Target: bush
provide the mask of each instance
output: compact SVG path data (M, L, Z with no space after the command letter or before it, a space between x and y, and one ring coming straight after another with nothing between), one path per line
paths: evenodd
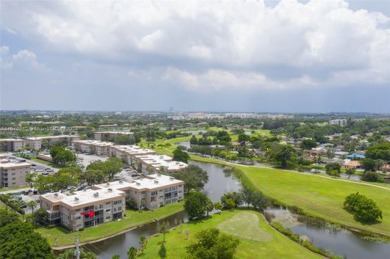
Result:
M373 200L366 197L366 196L362 195L357 192L346 197L344 203L344 208L349 212L354 215L356 220L365 223L374 223L378 221L378 219L382 219L382 212Z
M369 182L384 182L384 180L378 173L370 171L366 171L361 177L361 180Z

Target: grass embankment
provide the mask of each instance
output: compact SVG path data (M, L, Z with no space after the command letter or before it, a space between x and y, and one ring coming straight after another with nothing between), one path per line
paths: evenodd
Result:
M22 185L20 186L6 187L0 188L0 192L9 191L17 190L27 188L30 186L26 185Z
M322 218L328 221L355 228L388 236L390 236L390 203L388 199L390 196L390 188L376 185L369 185L369 183L354 182L308 174L303 174L289 171L267 168L237 166L253 184L267 196L285 204L289 206L295 206L300 208L310 215ZM374 200L383 212L383 219L381 223L369 225L364 225L354 220L353 216L343 209L343 203L347 195L358 192Z
M240 241L235 257L238 258L322 258L322 257L309 251L298 244L290 240L282 234L272 228L265 220L261 214L253 211L235 210L237 211L224 211L219 215L216 214L207 219L187 223L177 227L166 234L166 242L167 258L186 258L186 251L185 247L197 241L195 236L200 230L217 227L222 232L237 237ZM149 238L146 248L141 258L157 258L161 243L164 235L160 234Z
M63 246L73 245L76 237L79 237L81 243L85 243L110 237L130 229L150 222L156 219L161 219L183 210L183 203L177 203L162 207L153 211L147 211L139 212L126 210L126 217L118 221L110 222L98 225L95 227L87 228L82 231L75 232L71 232L62 228L54 228L50 229L44 228L39 228L35 230L48 240L49 244L54 248L60 248Z

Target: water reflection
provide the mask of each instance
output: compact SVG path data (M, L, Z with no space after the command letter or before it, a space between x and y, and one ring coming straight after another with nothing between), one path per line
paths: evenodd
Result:
M369 238L365 238L322 220L301 216L295 216L290 213L285 214L287 210L273 208L267 210L283 219L285 223L290 223L289 228L295 233L308 237L314 245L323 249L331 251L335 254L348 258L362 258L379 259L390 258L390 244L378 242ZM98 243L87 245L87 249L95 252L99 258L110 259L113 254L118 254L123 258L127 258L127 251L131 246L138 247L139 236L143 235L148 236L157 233L157 222L152 223L139 228ZM222 167L214 164L195 162L191 161L190 164L195 164L208 172L209 180L204 188L204 192L214 201L220 201L220 197L227 192L239 191L241 187L240 183L233 176L226 173ZM171 227L178 225L181 220L186 220L185 212L181 212L168 218Z
M204 170L208 172L209 180L204 187L204 193L208 195L213 202L218 202L224 193L228 192L238 192L241 188L241 184L231 175L225 175L224 171L222 167L214 164L209 163L205 163L190 161L190 163L198 166Z
M157 222L153 222L128 232L97 243L91 244L84 246L89 250L91 250L98 255L99 258L110 259L115 254L119 254L121 258L127 258L127 252L130 247L133 246L138 248L139 237L142 235L149 236L157 233ZM217 165L213 164L194 162L191 161L190 164L195 164L208 172L209 180L203 190L210 198L213 201L219 201L222 195L227 192L239 191L241 187L240 183L231 176L226 176L223 171L223 168ZM182 212L165 219L169 221L170 228L179 225L182 221L187 222L186 213Z
M379 259L390 258L390 244L362 236L325 221L321 219L291 214L288 210L275 208L271 209L267 209L266 212L273 214L273 219L281 222L288 227L295 233L301 236L305 236L316 246L323 249L345 258L362 258Z

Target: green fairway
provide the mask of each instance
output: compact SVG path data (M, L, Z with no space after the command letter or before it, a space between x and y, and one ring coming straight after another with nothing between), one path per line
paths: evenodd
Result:
M159 139L153 142L147 142L146 140L142 140L140 144L141 147L148 148L155 150L158 154L162 154L171 156L173 155L173 151L177 148L177 144L176 146L175 143L189 141L191 137L192 136L186 136L188 137L183 137L175 138L167 140Z
M95 227L87 228L82 231L74 232L70 232L62 228L53 228L49 229L45 228L40 228L35 231L39 232L44 237L48 239L49 244L54 247L58 247L70 245L73 245L77 236L79 236L81 244L82 243L109 237L127 230L152 221L156 219L161 219L183 210L183 203L177 203L162 207L153 211L144 211L142 212L126 210L126 217L118 221L101 224Z
M186 258L186 252L185 247L192 243L196 242L195 234L203 229L218 227L222 232L226 232L237 237L240 241L235 258L322 258L322 257L309 251L307 249L292 241L269 226L261 214L253 211L247 211L238 210L234 211L224 211L219 215L216 214L209 218L201 221L197 221L184 224L170 231L166 236L166 240L167 258ZM158 258L158 251L164 236L161 234L150 238L145 251L141 258ZM245 225L244 229L240 228ZM232 226L227 225L232 224Z
M377 185L371 185L367 183L354 182L309 174L305 174L268 168L236 166L241 169L251 182L266 195L287 205L296 206L313 216L317 216L330 221L344 225L368 231L390 236L390 204L389 200L390 194L390 188ZM374 200L383 212L383 222L371 225L364 225L355 221L352 215L346 212L343 208L343 203L346 196L354 192L358 192Z
M258 227L259 225L259 218L256 214L248 212L241 212L230 219L219 224L218 227L221 231L227 234L236 236L242 239L247 239L255 241L272 241L272 235L266 232L262 229Z

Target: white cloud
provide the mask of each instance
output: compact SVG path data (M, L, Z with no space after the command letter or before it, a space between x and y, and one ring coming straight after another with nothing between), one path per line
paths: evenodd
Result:
M2 16L1 27L19 34L37 38L55 51L74 53L103 59L110 56L110 60L120 59L129 62L136 66L140 59L145 66L153 67L155 59L165 64L158 64L163 67L181 67L168 69L165 73L166 80L174 78L190 89L204 89L203 84L214 90L229 88L236 89L240 84L248 88L267 87L281 88L308 85L352 84L361 82L362 77L381 84L389 83L390 37L390 19L383 14L370 12L364 10L352 11L345 0L313 0L303 3L297 0L282 0L274 6L268 6L262 1L243 1L209 2L191 0L174 2L136 1L64 1L31 3L23 2L24 8L12 1L2 2ZM301 72L286 79L271 78L267 73L254 73L258 67L273 69L295 69ZM313 68L328 76L321 83L312 72ZM190 67L195 64L206 73L195 73ZM24 54L24 59L35 60L36 56ZM141 56L137 59L133 59L135 55ZM163 62L161 56L167 59Z
M200 92L211 92L227 90L237 90L241 91L256 90L281 90L293 88L315 87L319 84L306 75L299 77L286 80L282 80L278 81L267 78L264 74L252 72L241 72L229 71L218 69L212 69L202 73L193 73L175 68L168 68L163 75L162 79L183 87L191 91Z
M0 62L1 60L1 68L4 69L13 69L11 68L24 69L33 70L43 72L47 72L50 70L43 64L38 62L37 59L37 55L33 52L29 50L21 50L17 52L17 53L10 56L9 53L9 47L7 46L1 46L0 51L1 57Z

